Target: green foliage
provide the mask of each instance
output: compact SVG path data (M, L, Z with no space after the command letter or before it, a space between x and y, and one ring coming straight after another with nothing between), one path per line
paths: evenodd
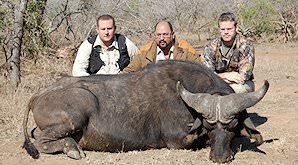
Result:
M0 43L1 47L7 47L7 43L9 40L10 35L7 33L11 32L12 23L13 23L11 12L9 11L10 10L1 6L0 9Z
M239 20L240 25L247 28L249 27L254 30L251 32L255 35L260 35L263 33L270 33L274 31L274 24L271 22L277 17L277 13L278 13L273 5L269 0L253 0L252 6L248 6L242 9L239 14Z
M253 18L257 16L257 9L254 7L250 7L243 9L240 13L240 17L249 24L251 24L253 22Z
M2 30L6 25L6 20L5 22L6 15L6 11L0 8L0 30Z
M1 7L0 8L0 28L1 32L7 28L8 27L12 25L12 15L10 14L11 10L10 12L7 8Z
M24 30L25 34L24 39L24 44L26 45L24 48L24 52L31 55L36 54L41 50L48 46L48 38L47 31L44 30L43 25L43 16L45 8L45 2L41 0L42 1L29 1L27 5L26 12L25 23Z
M41 30L42 19L44 10L45 9L45 5L43 1L29 1L26 10L26 20L25 29L30 30Z

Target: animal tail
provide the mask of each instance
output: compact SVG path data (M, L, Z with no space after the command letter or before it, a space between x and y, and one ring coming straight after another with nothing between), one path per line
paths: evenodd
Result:
M24 136L25 138L24 143L22 147L26 149L27 152L32 158L37 159L39 158L39 152L32 142L30 140L29 135L27 131L27 126L29 115L29 113L31 109L31 101L33 100L30 100L27 108L24 115L23 122L23 130Z

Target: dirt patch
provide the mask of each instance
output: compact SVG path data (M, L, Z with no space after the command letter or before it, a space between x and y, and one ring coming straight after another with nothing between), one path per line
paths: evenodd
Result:
M298 82L298 46L296 42L289 44L266 44L256 45L256 56L255 79L258 87L262 85L264 79L270 80L270 88L266 96L260 103L253 107L248 109L249 113L264 137L265 143L258 147L253 146L243 138L234 140L238 151L233 162L229 163L232 165L245 164L261 164L265 165L278 164L290 165L294 164L298 164ZM0 87L0 94L2 99L0 107L0 164L28 164L32 165L37 164L53 165L64 164L163 164L167 165L178 164L214 164L208 158L210 148L202 149L198 151L182 150L172 150L166 149L142 151L134 151L123 153L86 152L87 158L76 161L68 158L62 154L55 155L41 154L40 159L34 160L21 148L23 141L22 129L21 127L23 112L31 95L40 89L54 81L58 73L51 71L45 64L40 64L43 68L30 77L30 72L40 66L24 66L23 75L25 75L20 89L14 94L5 88L5 82L1 82ZM70 73L71 67L69 62L55 62L55 67L64 65L64 68L58 68L61 73Z

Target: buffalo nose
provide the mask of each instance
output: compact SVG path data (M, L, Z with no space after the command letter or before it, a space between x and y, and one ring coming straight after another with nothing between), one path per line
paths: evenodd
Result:
M227 163L233 160L235 158L233 157L235 156L231 155L227 157L221 156L210 156L210 160L214 162L215 163Z

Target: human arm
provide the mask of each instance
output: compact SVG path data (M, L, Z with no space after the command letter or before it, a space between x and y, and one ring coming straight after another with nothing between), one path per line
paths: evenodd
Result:
M132 58L132 59L129 65L125 68L123 70L124 73L137 71L146 66L150 63L151 63L155 62L156 56L156 45L155 41L151 41L149 42L140 48Z
M201 63L201 59L199 55L198 55L196 51L193 47L192 45L191 45L186 41L182 39L176 39L175 43L174 58L174 59L190 61L198 63Z
M246 79L244 80L249 80L251 79L253 75L253 71L255 63L255 51L254 47L252 43L248 41L244 42L243 43L240 47L239 51L240 55L239 60L239 74L243 76Z
M239 72L231 71L233 72L228 72L218 73L217 75L223 79L226 83L230 84L232 83L243 84L245 80L245 77L238 73Z
M218 51L219 48L218 48L220 40L216 39L206 46L204 52L203 57L202 55L203 64L220 76L222 79L228 83L244 83L244 81L249 80L251 79L255 58L254 53L254 49L252 43L248 41L242 40L237 52L238 52L236 56L233 56L238 60L231 60L230 63L235 69L230 70L229 68L229 71L226 70L228 66L224 66L227 65L220 60L222 60L221 56ZM215 68L220 68L220 71L219 71Z
M240 46L238 50L239 50L239 62L235 63L238 67L237 71L227 72L217 74L228 83L233 83L242 84L246 81L251 79L253 75L253 71L255 62L255 51L253 46L251 42L247 41L243 40L245 41L242 41Z
M203 65L204 65L208 68L215 72L215 61L216 63L215 54L216 48L217 47L211 43L207 45L204 49L204 51L201 57Z
M90 44L86 39L80 46L77 53L73 66L72 75L76 77L81 76L89 76L89 73L87 73L87 69L89 64L89 60L92 49L92 44Z
M139 49L138 48L131 40L126 37L126 40L127 50L130 57L130 60L132 60L132 58L136 53Z
M193 47L189 44L188 43L187 49L188 47L187 51L188 49L187 54L186 58L187 57L186 59L189 61L192 61L197 63L201 63L202 62L200 56Z
M135 55L132 58L128 66L124 68L122 72L124 73L133 72L139 70L141 67L141 55L142 57L141 51L137 51Z
M217 48L215 42L213 43L211 43L205 47L204 52L202 56L202 60L204 65L210 69L212 70L227 83L243 83L245 79L244 76L240 75L239 73L234 71L228 72L217 73L215 69L216 58L215 57L216 50Z

